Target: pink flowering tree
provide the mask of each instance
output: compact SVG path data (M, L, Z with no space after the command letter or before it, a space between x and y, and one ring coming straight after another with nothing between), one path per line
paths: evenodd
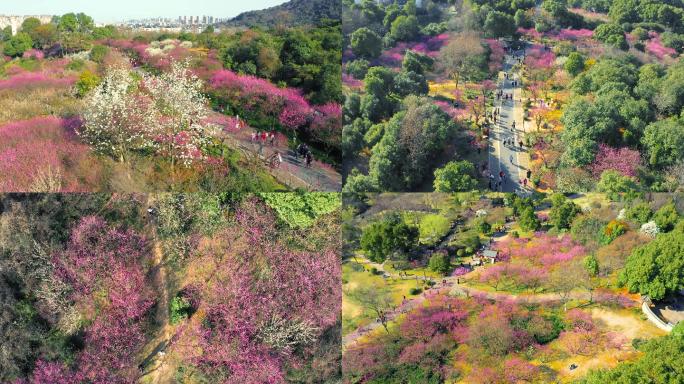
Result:
M655 32L651 31L649 34L650 40L646 43L645 47L646 51L654 55L659 59L665 58L666 56L675 57L677 56L677 52L675 49L667 47L663 45L659 34Z
M339 256L335 249L329 248L319 252L289 250L285 245L285 240L278 240L279 229L273 213L266 205L252 197L238 208L235 216L236 226L217 234L208 248L202 249L194 263L206 266L211 272L199 287L202 299L196 314L202 318L188 324L180 332L172 347L180 356L206 373L219 375L221 383L284 383L286 367L301 363L297 351L310 351L312 344L324 331L337 323L341 312L340 271Z
M79 119L63 119L53 116L46 116L23 121L16 121L0 126L0 190L32 192L76 192L92 189L99 182L98 169L91 156L89 148L76 140L73 129L80 125ZM83 164L89 164L85 170Z
M251 76L243 76L227 70L215 72L209 83L210 90L222 104L226 105L235 111L253 120L268 120L278 123L285 128L294 130L302 127L312 119L313 110L298 90L290 88L279 88L266 80Z
M31 382L35 384L62 383L127 383L135 381L139 375L136 361L138 352L145 340L144 327L145 318L153 303L146 279L144 266L148 261L149 248L145 239L133 232L110 227L99 217L85 217L74 229L66 249L53 255L52 262L55 273L59 280L71 287L72 291L69 299L82 316L82 323L86 325L84 331L84 348L77 354L75 363L72 368L56 363L38 362Z
M487 39L485 40L490 49L489 62L489 67L490 73L495 73L499 71L503 68L503 64L505 56L505 50L503 44L497 39Z
M642 159L639 151L625 147L621 148L612 148L605 144L600 144L599 149L594 161L589 167L593 176L598 179L603 172L607 170L614 170L625 176L636 177L638 168L642 163Z
M342 109L340 104L336 103L329 103L315 108L313 120L308 129L311 136L316 140L327 145L331 148L340 148L342 136Z

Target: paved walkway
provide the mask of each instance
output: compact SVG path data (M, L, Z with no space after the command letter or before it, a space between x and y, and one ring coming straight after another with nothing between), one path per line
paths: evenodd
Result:
M504 68L499 74L499 87L496 91L500 89L506 94L513 94L512 100L496 100L494 105L500 109L500 113L496 123L491 128L489 144L489 168L494 175L493 184L498 183L500 172L504 174L503 184L498 190L506 192L512 192L527 193L532 190L530 186L524 187L522 180L526 178L526 172L529 167L529 156L525 150L519 146L519 142L524 139L524 114L522 102L521 76L512 70L517 61L516 57L522 55L523 51L518 51L513 54L506 54L504 62ZM504 73L509 73L509 80L505 79ZM512 139L513 145L503 143ZM517 85L513 87L513 81L518 81ZM515 121L515 128L512 127Z
M342 181L341 175L329 165L314 160L310 167L306 166L303 159L296 157L294 151L290 150L284 138L276 142L274 146L251 141L251 134L257 130L250 127L243 127L238 132L228 131L223 131L222 138L229 146L237 149L250 156L257 157L266 164L266 160L276 151L280 152L284 162L277 168L268 167L269 172L280 182L293 189L298 188L311 191L322 191L337 192L341 191Z

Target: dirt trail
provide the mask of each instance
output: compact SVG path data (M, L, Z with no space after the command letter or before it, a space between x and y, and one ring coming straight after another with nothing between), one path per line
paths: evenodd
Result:
M159 384L173 382L174 369L168 363L166 357L166 350L169 341L173 335L173 331L169 318L169 299L170 295L167 274L167 269L161 243L157 237L156 222L152 221L149 223L152 243L153 258L152 277L153 283L158 300L156 308L155 319L158 328L157 335L149 342L144 350L144 359L140 366L142 374L142 383ZM150 197L148 200L148 206L153 206L153 201Z

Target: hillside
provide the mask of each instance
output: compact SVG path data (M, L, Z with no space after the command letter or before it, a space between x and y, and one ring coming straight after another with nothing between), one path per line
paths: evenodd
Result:
M232 19L227 25L253 26L257 25L264 26L272 26L278 24L282 24L290 26L309 24L318 24L325 19L330 19L341 20L341 3L337 0L291 0L283 4L273 7L261 10L245 12Z

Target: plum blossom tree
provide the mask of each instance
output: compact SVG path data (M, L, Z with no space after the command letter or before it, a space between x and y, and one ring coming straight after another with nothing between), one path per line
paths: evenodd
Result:
M311 348L311 341L320 337L321 333L337 323L341 309L340 275L339 256L335 249L325 249L319 252L290 250L278 237L279 233L273 211L255 198L249 198L237 208L234 227L226 228L217 234L206 248L202 248L194 260L195 265L203 265L211 272L202 278L201 291L202 299L196 312L201 320L191 322L180 332L172 347L187 361L205 372L214 375L220 383L284 383L287 364L300 364L299 355Z
M84 124L82 128L77 131L78 135L98 152L112 156L124 163L131 150L150 148L153 144L150 139L156 122L155 116L150 113L150 100L144 97L136 96L132 90L137 86L136 82L127 69L123 67L116 67L109 70L105 75L100 84L86 99L83 114Z
M86 324L84 331L84 348L77 354L73 368L54 362L38 361L31 383L36 384L61 383L105 383L122 384L134 382L138 376L136 356L145 339L143 324L147 313L152 304L143 266L146 262L149 250L146 240L134 232L111 227L101 218L92 216L83 218L73 231L66 250L54 254L52 260L55 276L62 282L71 287L70 301L82 311L82 323Z
M628 148L612 148L604 144L599 144L598 152L594 161L589 167L593 176L598 179L605 170L614 170L625 176L632 177L636 177L638 167L643 163L639 151Z
M146 76L143 81L144 86L151 96L155 113L152 115L158 117L153 132L155 144L161 154L170 157L173 166L179 162L187 166L197 159L203 159L202 148L210 139L217 129L215 125L208 123L206 118L209 114L208 102L201 92L203 86L202 81L195 75L189 72L189 62L173 62L171 66L171 70L163 73L159 76Z

